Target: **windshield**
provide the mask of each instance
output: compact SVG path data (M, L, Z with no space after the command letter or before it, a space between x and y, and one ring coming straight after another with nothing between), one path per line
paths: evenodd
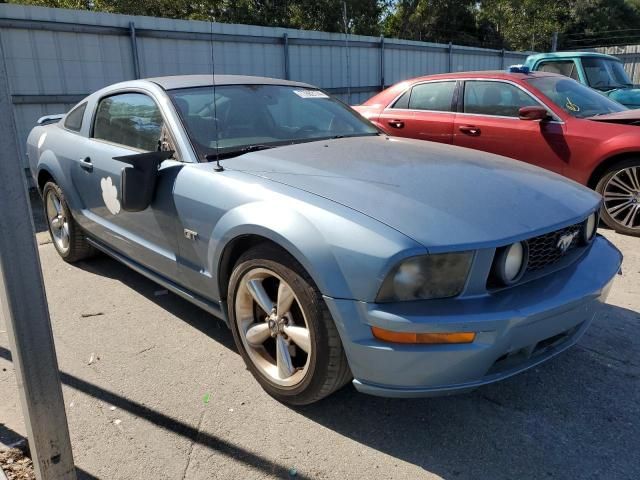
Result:
M222 85L215 87L215 99L212 86L171 90L169 93L181 116L189 135L201 158L209 158L216 153L216 130L218 152L222 158L264 148L323 139L379 134L378 130L348 107L319 90L293 86L265 85Z
M540 91L547 97L566 112L575 117L582 118L628 110L624 106L585 86L571 79L555 76L542 77L532 78L528 80L531 85Z
M588 84L593 88L604 90L608 90L616 88L627 87L632 85L625 71L621 62L604 58L582 58L582 63L587 79Z

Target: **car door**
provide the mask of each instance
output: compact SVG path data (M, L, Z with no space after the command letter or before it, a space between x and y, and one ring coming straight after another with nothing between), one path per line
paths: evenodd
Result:
M91 236L145 267L171 279L177 276L176 257L178 224L172 195L174 180L184 164L174 159L166 160L160 165L154 198L150 206L141 212L126 212L121 205L121 173L127 164L117 161L114 157L158 150L161 137L166 142L169 138L162 115L156 103L150 95L139 91L116 93L98 100L90 134L84 152L76 162L74 173L74 183L83 203L83 212L89 221L85 226Z
M505 156L530 163L559 173L563 172L571 154L565 138L565 125L542 103L516 84L505 81L493 80L466 80L454 128L453 141L454 145L480 150ZM519 108L527 106L541 106L550 111L550 119L542 121L524 120L519 119Z
M378 121L386 131L396 136L447 143L453 143L453 127L455 116L453 109L453 100L456 87L456 80L449 81L435 81L416 84L410 88L381 113Z

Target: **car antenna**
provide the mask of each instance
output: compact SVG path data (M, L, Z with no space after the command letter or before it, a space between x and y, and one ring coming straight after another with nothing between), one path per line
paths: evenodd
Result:
M215 65L214 44L214 35L213 28L214 12L212 8L210 11L210 36L211 50L212 72L213 107L213 112L215 128L215 157L216 167L213 169L217 172L225 171L220 163L219 158L219 146L218 123L216 99Z

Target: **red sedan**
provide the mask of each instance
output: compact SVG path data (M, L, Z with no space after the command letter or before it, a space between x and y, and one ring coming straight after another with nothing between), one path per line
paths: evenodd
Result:
M600 216L612 228L622 233L640 236L640 110L630 110L569 78L544 72L515 73L501 72L470 72L426 76L402 82L387 89L356 108L359 112L391 135L439 142L491 152L547 168L597 190L605 198Z

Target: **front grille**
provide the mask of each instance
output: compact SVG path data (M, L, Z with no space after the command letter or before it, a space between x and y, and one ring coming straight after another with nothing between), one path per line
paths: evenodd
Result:
M580 246L580 234L583 223L579 223L556 231L536 237L532 238L527 241L529 249L529 260L526 272L535 272L555 263L560 259ZM560 239L566 235L574 235L572 241L564 252L559 246Z

